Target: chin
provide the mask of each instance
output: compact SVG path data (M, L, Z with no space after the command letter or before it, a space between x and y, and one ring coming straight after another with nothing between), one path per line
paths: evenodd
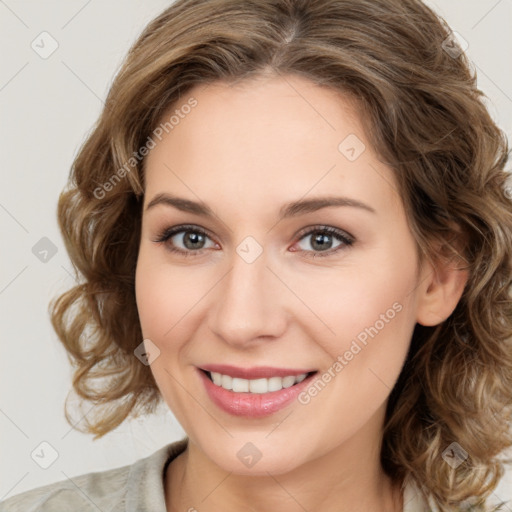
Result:
M232 439L225 445L219 443L212 449L210 443L210 448L202 452L216 465L226 471L237 475L256 476L267 476L271 474L276 475L292 471L305 462L297 458L298 453L296 447L301 445L290 440L283 451L282 446L282 441L275 438L275 443L268 439L260 443L255 436L254 442L249 441L250 436L243 436L242 438Z

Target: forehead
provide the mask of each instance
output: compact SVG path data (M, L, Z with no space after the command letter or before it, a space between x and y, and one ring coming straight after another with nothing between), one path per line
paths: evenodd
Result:
M260 77L231 84L223 82L195 86L161 117L164 124L173 114L180 121L167 130L146 159L146 191L148 196L165 190L182 192L188 196L192 193L202 198L214 196L230 200L241 195L266 205L273 198L281 203L283 199L293 200L308 194L321 194L339 192L356 196L372 194L385 207L396 201L396 189L391 171L383 166L368 142L354 99L337 91L319 86L302 77L287 76L283 77ZM194 108L183 108L192 98L196 101Z

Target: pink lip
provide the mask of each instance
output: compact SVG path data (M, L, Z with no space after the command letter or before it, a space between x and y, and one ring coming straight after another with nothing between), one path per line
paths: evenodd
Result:
M284 408L294 401L301 391L308 387L315 374L309 376L299 383L287 388L283 388L282 390L259 394L244 392L240 393L236 393L218 386L211 381L204 371L198 368L198 373L204 384L207 393L211 400L220 408L224 411L232 415L252 418L258 418L270 415ZM277 376L274 372L272 375Z
M295 376L316 371L315 369L304 369L282 368L269 367L265 366L249 368L244 368L227 365L206 365L199 367L202 369L211 372L219 373L233 377L241 378L249 380L253 379L264 378L278 377Z

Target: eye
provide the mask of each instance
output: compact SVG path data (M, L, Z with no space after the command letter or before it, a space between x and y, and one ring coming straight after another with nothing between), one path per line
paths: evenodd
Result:
M166 228L158 237L154 242L165 243L168 250L185 256L194 255L192 256L202 255L203 249L212 248L210 247L205 247L206 240L211 240L207 232L200 228L195 226L182 226L184 225L170 228ZM216 244L212 242L214 248ZM178 246L182 244L182 248Z
M325 257L351 246L354 242L354 238L343 231L329 226L318 226L300 234L302 240L312 237L310 241L306 243L301 247L306 257ZM334 238L340 243L333 249L332 247ZM310 245L313 249L313 251L304 249L304 245Z
M154 241L157 243L165 243L167 250L185 256L198 256L202 254L205 249L218 247L205 230L196 226L188 225L183 225L164 229ZM341 250L351 246L354 242L354 238L347 233L339 229L327 226L317 226L305 231L299 232L300 240L304 240L315 235L309 243L298 242L301 252L305 253L305 257L323 257L331 255ZM313 249L313 251L304 248L304 245L310 245ZM333 240L340 242L332 249ZM210 248L205 244L209 239L211 243ZM296 252L296 248L291 251Z

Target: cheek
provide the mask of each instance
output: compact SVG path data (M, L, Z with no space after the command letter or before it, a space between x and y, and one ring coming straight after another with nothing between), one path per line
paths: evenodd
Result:
M190 338L196 320L194 307L207 290L197 286L201 282L191 278L190 273L177 266L160 261L160 255L152 248L142 245L137 263L135 282L136 301L144 339L148 339L158 347L160 354L151 364L150 369L162 396L170 409L188 433L192 427L187 414L182 411L187 411L190 407L188 394L182 392L181 388L177 383L185 380L181 374L180 359L186 349L186 341Z
M315 312L322 318L323 324L316 319L309 334L321 347L326 355L325 364L320 373L318 384L312 384L300 398L301 403L317 407L318 415L324 415L327 423L326 431L333 439L348 438L361 428L373 413L379 409L388 397L399 375L406 357L415 324L415 311L413 294L415 275L414 253L401 256L391 252L389 258L379 258L380 266L372 259L372 265L368 262L354 270L331 274L314 292L317 299Z
M310 308L322 319L310 324L314 330L310 335L321 344L329 359L334 362L340 355L346 362L346 369L350 369L349 374L370 368L376 368L389 375L392 380L400 369L407 351L416 321L414 297L414 290L416 283L416 255L412 242L397 249L391 245L381 248L365 255L365 261L358 260L358 264L350 268L341 269L337 272L330 272L313 283L304 276L302 283L303 296L311 297Z
M194 273L187 269L161 261L160 255L156 256L143 247L139 255L137 266L135 283L137 307L144 337L153 338L157 344L165 339L176 338L175 330L180 328L182 323L186 323L188 316L187 312L191 312L195 304L199 302L207 290L204 280L194 278Z

